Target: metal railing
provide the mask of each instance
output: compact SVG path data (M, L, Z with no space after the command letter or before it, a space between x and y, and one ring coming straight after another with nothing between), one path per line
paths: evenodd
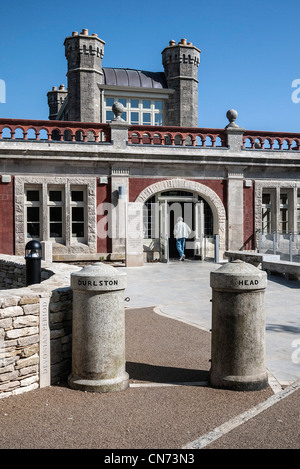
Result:
M263 253L271 253L275 255L280 255L281 259L290 261L291 262L300 262L300 234L295 232L291 231L287 233L283 233L275 230L270 233L263 233L260 229L258 232L258 252Z

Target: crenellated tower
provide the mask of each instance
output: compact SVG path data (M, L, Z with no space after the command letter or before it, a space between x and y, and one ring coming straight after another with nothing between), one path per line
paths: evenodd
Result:
M68 94L68 90L65 89L65 85L60 85L58 89L54 86L51 91L50 90L47 94L49 110L49 120L56 120L65 102L65 100Z
M89 35L88 30L84 28L81 33L73 32L71 36L66 38L64 43L65 49L65 54L68 64L68 69L67 73L68 81L68 120L72 121L91 122L100 122L100 93L98 83L102 83L103 76L102 65L102 60L104 53L104 48L105 42L99 38L96 34Z
M198 68L200 61L200 50L191 43L186 41L186 39L182 39L177 45L174 40L170 41L169 46L162 51L162 61L168 86L169 88L174 90L174 93L169 97L166 108L167 125L177 126L198 127Z

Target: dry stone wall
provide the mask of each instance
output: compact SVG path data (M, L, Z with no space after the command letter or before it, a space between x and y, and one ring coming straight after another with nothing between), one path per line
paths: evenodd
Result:
M0 398L6 397L56 383L65 378L71 369L71 339L72 317L72 291L70 285L70 273L80 269L80 267L72 265L47 263L42 262L42 276L45 280L38 285L24 286L25 278L25 261L22 257L0 255L0 325Z

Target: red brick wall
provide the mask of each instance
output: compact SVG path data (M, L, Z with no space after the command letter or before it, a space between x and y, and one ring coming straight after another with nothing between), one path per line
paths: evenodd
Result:
M105 215L102 214L101 204L106 203L110 203L111 199L111 181L109 177L108 184L105 184L97 186L97 252L102 253L110 253L112 248L111 238L108 237L103 229L103 227L106 231L108 227L106 222L105 224Z
M254 241L254 183L252 187L244 188L244 244L243 248L246 250L251 250L255 248Z
M129 201L131 202L135 201L138 196L142 190L151 185L162 181L166 179L163 178L159 179L153 178L133 178L129 180Z
M0 183L0 252L4 254L13 255L14 253L14 204L13 181L13 177L10 183Z
M160 179L148 178L133 178L135 179L130 179L129 184L129 201L134 201L143 189L144 189L150 185L165 180L164 178ZM197 180L192 180L202 184L212 189L219 196L223 203L226 210L227 204L227 181L219 180L204 180L201 179Z

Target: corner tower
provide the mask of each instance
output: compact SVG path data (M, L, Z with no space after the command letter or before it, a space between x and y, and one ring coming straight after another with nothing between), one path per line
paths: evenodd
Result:
M162 61L168 86L168 88L173 89L174 93L169 97L166 109L167 125L176 126L198 127L198 68L200 61L200 50L191 43L186 41L186 39L182 39L177 45L174 40L170 41L169 46L162 51Z
M68 81L68 120L72 121L91 122L100 122L100 93L98 83L102 83L103 72L102 69L102 60L104 53L104 48L105 42L99 38L96 34L89 35L87 29L83 29L81 33L73 32L71 36L66 38L64 43L65 49L65 54L68 64L68 69L67 73Z
M60 85L58 90L57 87L53 87L51 91L49 91L47 95L48 99L49 113L49 120L56 120L59 113L60 112L65 101L68 93L68 90L66 90L64 85Z

